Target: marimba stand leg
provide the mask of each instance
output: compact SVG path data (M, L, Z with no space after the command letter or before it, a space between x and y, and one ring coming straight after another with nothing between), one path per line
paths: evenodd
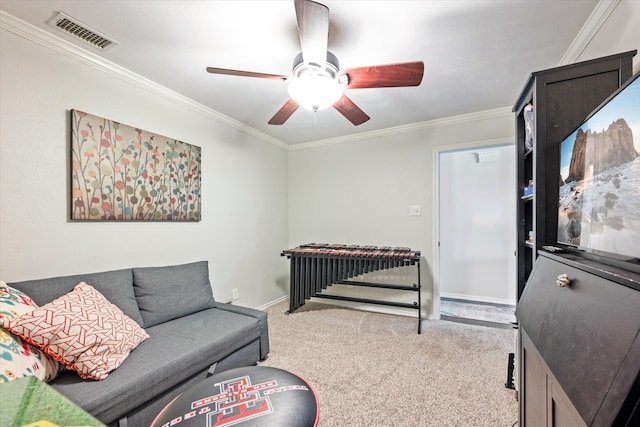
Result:
M291 314L296 310L305 304L303 304L299 306L294 308L290 307L289 310L285 311L284 314L285 315L287 316Z
M418 334L421 334L422 330L422 319L421 314L422 316L421 307L421 278L420 265L420 261L419 258L417 262L416 263L417 267L418 285L417 283L418 301Z

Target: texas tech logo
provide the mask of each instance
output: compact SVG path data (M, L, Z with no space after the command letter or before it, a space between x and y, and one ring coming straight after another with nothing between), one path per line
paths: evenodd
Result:
M292 390L309 390L305 385L296 385L277 387L277 381L273 380L253 385L249 376L244 376L214 384L214 389L218 389L219 393L191 402L190 411L182 416L177 417L161 426L170 427L196 417L206 417L206 427L228 426L266 415L274 412L270 396L275 393Z

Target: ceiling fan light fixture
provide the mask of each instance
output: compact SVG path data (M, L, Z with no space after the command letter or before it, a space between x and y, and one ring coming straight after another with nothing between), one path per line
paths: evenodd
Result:
M288 91L291 98L304 108L314 111L322 110L331 106L341 98L344 88L337 78L315 73L308 73L301 76L293 78L288 87Z
M344 91L345 83L343 79L338 76L339 64L337 57L330 52L327 52L327 62L322 65L303 61L302 53L299 53L294 60L293 74L288 87L289 96L302 107L313 111L317 111L331 106L342 97Z

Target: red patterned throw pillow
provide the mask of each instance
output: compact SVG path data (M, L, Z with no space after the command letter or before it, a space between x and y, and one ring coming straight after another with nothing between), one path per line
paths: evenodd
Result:
M150 336L139 325L106 299L103 295L86 283L80 282L72 291L41 307L4 322L3 326L33 345L40 348L70 369L76 370L81 378L100 380L105 379L109 373L121 365L133 349Z

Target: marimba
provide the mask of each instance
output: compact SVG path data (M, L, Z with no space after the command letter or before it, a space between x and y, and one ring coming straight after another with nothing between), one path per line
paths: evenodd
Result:
M420 252L406 247L344 245L340 244L323 244L309 243L295 248L282 251L281 256L286 256L290 261L290 291L289 295L290 309L284 314L289 314L301 306L312 297L409 308L418 310L418 333L421 333L421 311ZM409 303L323 294L322 291L335 284L339 284L417 292L417 301ZM359 281L352 279L367 273L411 265L417 266L417 282L411 285L391 284Z

